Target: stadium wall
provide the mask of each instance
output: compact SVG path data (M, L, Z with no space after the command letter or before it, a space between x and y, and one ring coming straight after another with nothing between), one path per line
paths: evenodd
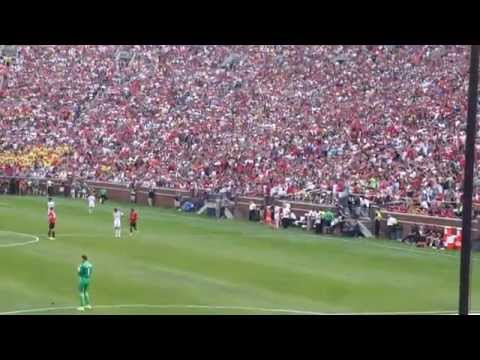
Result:
M397 218L403 229L403 235L405 236L410 233L411 229L414 224L441 228L450 227L461 228L462 224L461 219L430 216L382 211L384 218L381 223L381 232L386 234L386 219L389 214ZM155 206L158 206L170 208L174 207L174 200L175 196L189 196L190 192L183 190L178 190L163 188L156 188ZM120 201L129 201L129 189L125 186L106 183L90 182L89 185L97 189L103 188L107 189L109 198ZM259 197L239 197L234 208L234 213L235 217L248 219L249 205L252 201L259 206L264 205L264 199ZM323 205L294 201L287 201L291 204L291 208L297 217L302 216L307 212L311 210L335 210L334 206ZM142 204L147 204L148 189L140 189L137 193L137 203ZM283 201L276 200L273 204L282 206ZM474 231L477 232L476 228L478 224L474 221L475 226Z
M462 223L461 219L430 216L382 211L384 218L381 223L381 232L386 234L386 216L391 215L397 218L403 230L403 236L409 234L413 224L436 227L442 229L449 227L462 228ZM103 182L93 182L87 181L88 185L98 191L103 188L107 190L108 198L117 201L126 202L130 202L130 196L128 187L124 185L115 184ZM155 193L154 206L168 208L174 208L174 200L176 196L185 197L191 196L191 192L184 190L165 188L156 188ZM253 200L258 206L263 206L265 202L264 198L243 196L236 199L236 204L233 211L235 217L248 219L249 205ZM291 208L297 217L302 216L307 212L311 210L335 210L334 206L323 205L294 201L287 201L291 204ZM139 188L136 193L137 195L137 204L147 205L148 189L144 188ZM480 238L480 233L479 229L480 224L476 219L473 223L474 239ZM51 181L54 183L54 193L58 194L61 184L60 180ZM282 205L283 201L275 200L274 205ZM10 178L0 176L0 180L10 180Z

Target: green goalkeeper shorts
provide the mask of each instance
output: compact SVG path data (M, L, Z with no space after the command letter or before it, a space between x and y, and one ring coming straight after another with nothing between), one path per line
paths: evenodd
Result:
M81 293L89 291L88 290L90 281L91 280L82 278L79 282L79 290Z

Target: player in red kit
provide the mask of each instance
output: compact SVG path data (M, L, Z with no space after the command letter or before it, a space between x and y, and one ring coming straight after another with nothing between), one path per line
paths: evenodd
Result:
M50 240L54 240L55 238L55 232L54 227L55 229L56 218L57 218L53 207L50 207L48 214L48 221L49 227L48 236Z
M129 219L130 223L130 236L132 236L133 232L133 230L137 231L137 227L138 213L132 208L131 210Z

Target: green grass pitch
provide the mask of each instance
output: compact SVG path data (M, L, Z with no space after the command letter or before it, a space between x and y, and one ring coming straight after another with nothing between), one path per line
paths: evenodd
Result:
M139 207L139 232L132 237L128 235L127 220L130 205L109 202L96 208L93 215L89 216L86 201L56 198L57 224L57 240L47 240L46 198L0 196L0 314L77 314L75 308L79 305L76 270L82 254L87 254L95 267L90 292L94 309L81 314L278 314L327 313L362 313L447 312L457 310L459 252L418 249L392 241L342 238L316 235L297 229L275 231L262 225L239 220L216 220L193 214L184 214L168 209ZM112 225L113 206L120 206L125 214L121 239L114 239ZM478 277L478 255L474 255L472 282L472 309L480 310L480 288L474 284Z

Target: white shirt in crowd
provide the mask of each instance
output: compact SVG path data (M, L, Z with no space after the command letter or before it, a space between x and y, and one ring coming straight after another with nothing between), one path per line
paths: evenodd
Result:
M423 200L420 205L420 207L424 209L428 209L429 207L428 202L425 200Z
M387 226L391 226L396 225L398 224L398 220L395 218L391 216L387 219Z
M280 219L280 207L276 206L275 205L274 212L274 218L276 221Z

